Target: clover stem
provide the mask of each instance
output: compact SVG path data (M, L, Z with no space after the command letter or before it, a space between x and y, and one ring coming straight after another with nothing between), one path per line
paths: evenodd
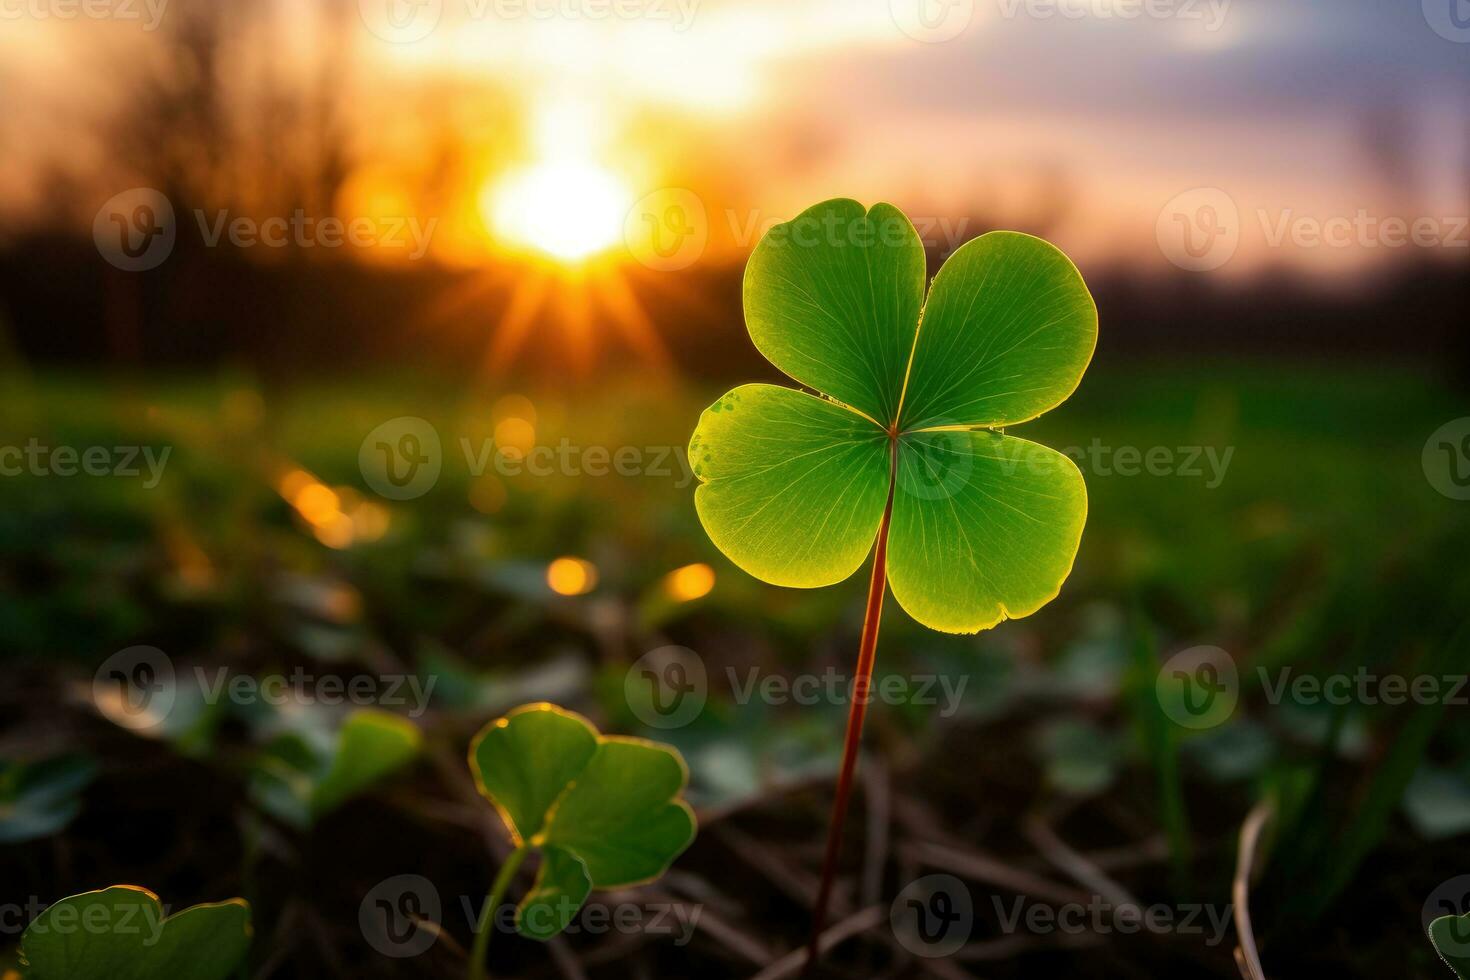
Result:
M522 845L509 855L495 878L478 920L475 937L469 961L469 980L482 980L486 977L485 964L486 955L494 928L494 919L509 885L528 853L528 846Z
M895 486L897 478L897 440L893 437L891 475L887 501L879 528L874 551L874 559L846 729L843 755L829 827L820 885L815 905L806 959L801 976L809 977L821 953L819 945L836 870L869 697L883 602L886 590L886 555Z

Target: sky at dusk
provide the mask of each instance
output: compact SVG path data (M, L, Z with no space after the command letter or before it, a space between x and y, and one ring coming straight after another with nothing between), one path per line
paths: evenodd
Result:
M614 182L629 202L670 187L690 190L703 207L714 255L747 249L760 228L826 196L892 201L931 225L940 251L989 224L1043 230L1084 263L1118 262L1167 271L1169 259L1159 241L1171 203L1207 193L1238 227L1239 247L1222 275L1240 275L1276 264L1327 275L1351 273L1404 251L1375 243L1375 230L1386 219L1434 221L1446 261L1470 258L1470 234L1454 226L1470 209L1470 30L1459 31L1448 0L1373 3L1368 0L847 0L623 0L622 15L577 0L442 0L339 3L259 3L233 28L219 64L225 98L248 103L264 87L321 86L322 50L336 51L327 85L338 99L353 168L353 204L369 198L405 209L445 211L446 256L464 260L469 238L497 239L496 214L522 170ZM32 16L20 0L9 0L0 27L0 138L5 148L0 215L13 227L37 218L59 173L102 200L138 182L104 141L63 140L57 120L83 120L98 135L127 110L139 81L175 70L157 52L185 15L184 0L135 2L141 20L87 21ZM466 171L447 202L422 190L447 131L455 134ZM1343 245L1311 244L1311 226L1352 219L1356 229Z

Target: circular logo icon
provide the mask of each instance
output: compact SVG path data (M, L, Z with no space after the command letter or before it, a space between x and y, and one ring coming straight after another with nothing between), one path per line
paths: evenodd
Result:
M957 877L945 873L923 877L911 883L900 892L890 908L890 924L896 938L908 950L918 956L934 958L952 955L969 940L973 926L973 902L967 886Z
M625 676L624 693L629 707L642 722L654 728L669 729L682 727L697 719L706 702L708 689L707 671L701 657L690 649L679 646L665 646L646 653L631 665Z
M366 483L376 492L386 498L396 500L414 499L426 493L437 483L442 467L442 448L437 430L423 418L405 416L390 420L373 429L364 440L359 450L359 466Z
M1424 17L1431 28L1442 37L1455 43L1470 43L1470 4L1463 0L1422 0Z
M624 240L633 258L644 266L657 271L676 271L694 264L703 254L708 244L709 232L707 213L702 199L692 191L682 188L662 188L640 198L627 213L624 224Z
M1190 729L1205 729L1217 726L1228 720L1234 712L1239 696L1239 682L1236 664L1228 652L1215 646L1197 646L1179 652L1167 660L1156 677L1156 692L1162 711L1175 723Z
M976 435L966 430L915 432L903 437L904 445L913 451L900 454L898 487L904 492L923 500L943 500L955 496L969 483L973 472L975 455L974 442ZM1024 465L1024 460L1016 460L1016 465ZM933 425L947 424L941 420Z
M389 957L404 958L421 955L434 945L442 919L440 896L431 881L419 875L405 874L383 880L365 895L359 909L359 924L365 939L378 952Z
M133 646L113 654L100 665L93 677L92 696L94 705L101 714L120 726L134 731L147 732L165 723L174 706L176 695L176 676L172 660L160 649L150 646Z
M889 0L889 9L892 20L902 33L915 40L926 43L940 43L954 39L966 30L974 18L975 8L974 0Z
M443 12L443 0L359 0L359 13L364 24L370 33L384 41L397 44L414 43L428 37L437 27Z
M1437 886L1426 900L1422 909L1422 924L1427 934L1431 922L1446 916L1455 916L1457 921L1451 923L1442 942L1435 943L1443 954L1470 958L1470 920L1458 918L1470 914L1470 873L1449 879Z
M174 211L170 202L161 192L150 188L135 188L114 196L103 205L94 219L93 230L94 241L99 252L108 263L123 271L138 272L156 268L166 260L174 248L177 232Z
M1170 262L1184 270L1200 272L1216 270L1229 262L1239 246L1241 227L1238 209L1233 199L1224 191L1217 188L1198 188L1176 195L1160 212L1156 225L1156 236L1161 251Z
M1423 448L1421 461L1426 478L1433 488L1446 497L1458 500L1470 500L1470 417L1462 417L1444 424L1431 435Z

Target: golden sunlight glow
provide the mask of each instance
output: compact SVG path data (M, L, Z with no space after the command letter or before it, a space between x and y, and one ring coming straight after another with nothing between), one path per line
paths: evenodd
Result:
M573 557L560 557L551 562L547 570L546 578L548 586L556 593L568 596L580 595L590 591L596 587L598 576L596 567L586 560Z
M392 522L389 511L379 503L363 499L362 495L349 486L328 487L303 468L289 468L277 479L276 486L279 493L297 512L319 542L333 549L346 549L359 542L376 542L386 535Z
M585 161L543 163L516 173L482 194L481 206L488 225L501 240L531 248L564 261L577 261L609 248L619 241L632 197L626 186L606 169Z
M499 422L494 429L494 443L498 452L507 459L514 460L524 459L536 445L536 428L523 418L509 417Z
M694 563L677 569L669 573L665 578L664 587L669 596L679 602L691 601L704 597L713 589L715 582L715 572L708 564Z

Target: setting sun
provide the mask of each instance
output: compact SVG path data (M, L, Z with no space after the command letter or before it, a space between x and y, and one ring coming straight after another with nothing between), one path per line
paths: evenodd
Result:
M624 183L608 171L596 165L580 161L538 165L513 174L500 183L486 188L480 202L489 228L503 241L530 248L564 261L577 261L609 248L621 238L625 216L633 200Z

